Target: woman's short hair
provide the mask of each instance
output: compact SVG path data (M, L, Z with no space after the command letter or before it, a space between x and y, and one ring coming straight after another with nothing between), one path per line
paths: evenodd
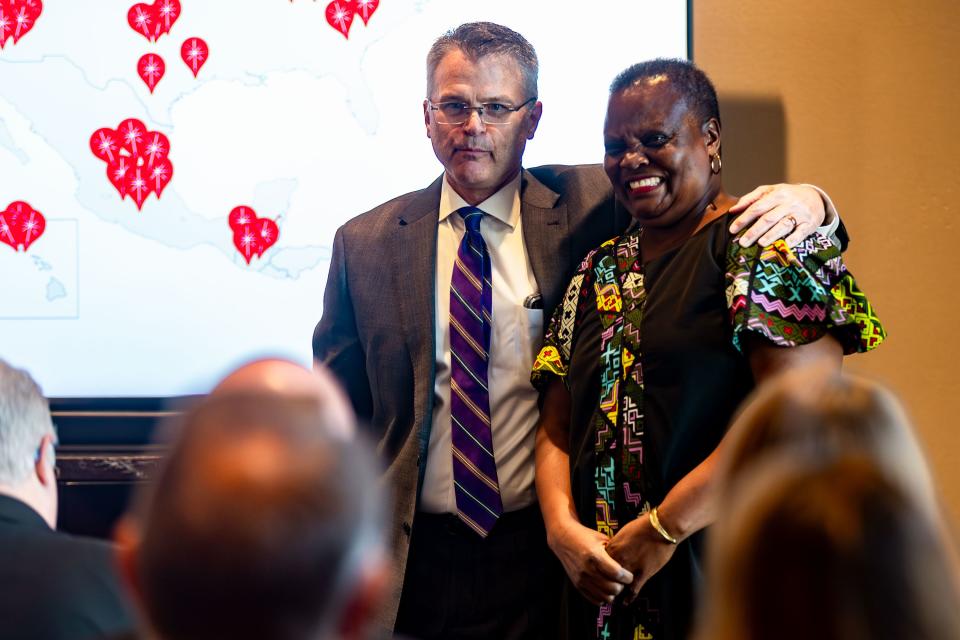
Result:
M619 73L610 86L610 95L621 92L638 82L659 76L667 77L672 88L677 91L689 109L695 112L700 125L713 117L720 124L720 113L718 100L715 88L705 73L691 62L683 59L657 58L635 64Z

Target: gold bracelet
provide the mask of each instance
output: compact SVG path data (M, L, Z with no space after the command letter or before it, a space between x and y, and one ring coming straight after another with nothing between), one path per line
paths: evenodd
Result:
M658 515L658 508L654 506L648 513L650 523L659 534L668 542L674 545L678 544L678 540L670 535L662 525L660 522Z

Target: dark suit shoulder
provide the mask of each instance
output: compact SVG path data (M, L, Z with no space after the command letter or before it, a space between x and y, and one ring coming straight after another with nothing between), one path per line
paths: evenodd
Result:
M108 543L98 540L73 536L53 531L11 527L0 529L0 584L17 584L17 589L0 600L0 628L19 628L32 638L76 638L114 633L129 629L133 623L130 609L123 595L115 569L112 548Z
M429 187L400 195L348 220L339 230L348 238L359 236L368 238L381 232L395 229L399 219L413 208L419 211L425 206L431 190L435 190L439 194L438 182ZM433 202L433 208L436 208L437 202ZM438 201L438 195L434 200Z
M597 164L585 164L581 165L547 165L529 168L528 171L542 183L555 192L563 196L573 194L583 194L600 198L612 196L609 182L601 165Z
M558 195L558 205L564 205L570 218L571 232L577 232L582 225L592 226L598 223L618 231L623 229L630 219L615 203L612 190L602 166L595 164L586 165L547 165L528 169L529 173L546 187ZM608 231L604 231L605 239L611 236Z

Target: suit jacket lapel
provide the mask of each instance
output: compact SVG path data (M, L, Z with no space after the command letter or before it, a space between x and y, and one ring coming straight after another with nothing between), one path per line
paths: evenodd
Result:
M559 194L551 190L524 169L521 186L521 220L525 244L531 264L543 301L545 311L549 312L558 302L565 284L564 279L566 275L563 268L557 266L570 263L570 248L568 240L568 220L566 204L558 204Z

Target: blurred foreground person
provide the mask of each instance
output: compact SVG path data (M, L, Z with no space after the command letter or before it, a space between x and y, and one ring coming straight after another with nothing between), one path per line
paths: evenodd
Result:
M354 425L330 423L339 412L319 410L316 396L220 389L185 415L158 480L118 528L122 567L145 617L148 637L170 640L210 638L292 640L366 637L368 620L386 592L388 570L383 541L384 509L377 486L378 471L363 444L341 435Z
M56 437L47 402L39 387L28 374L0 360L0 591L0 639L49 640L70 638L76 640L124 631L133 624L116 578L110 546L102 541L71 536L55 531L58 507L54 448Z
M786 372L763 386L744 403L742 411L731 427L731 441L722 458L720 494L736 493L739 480L752 465L769 455L784 452L815 461L825 461L845 453L861 454L873 459L891 482L897 485L935 521L943 521L929 468L908 418L894 395L880 384L861 378L813 365Z
M936 523L900 483L892 481L881 463L862 454L842 455L820 464L786 453L772 455L747 470L738 485L738 491L712 530L708 560L708 588L706 606L698 637L702 640L895 640L907 639L954 640L960 637L960 604L952 565Z

